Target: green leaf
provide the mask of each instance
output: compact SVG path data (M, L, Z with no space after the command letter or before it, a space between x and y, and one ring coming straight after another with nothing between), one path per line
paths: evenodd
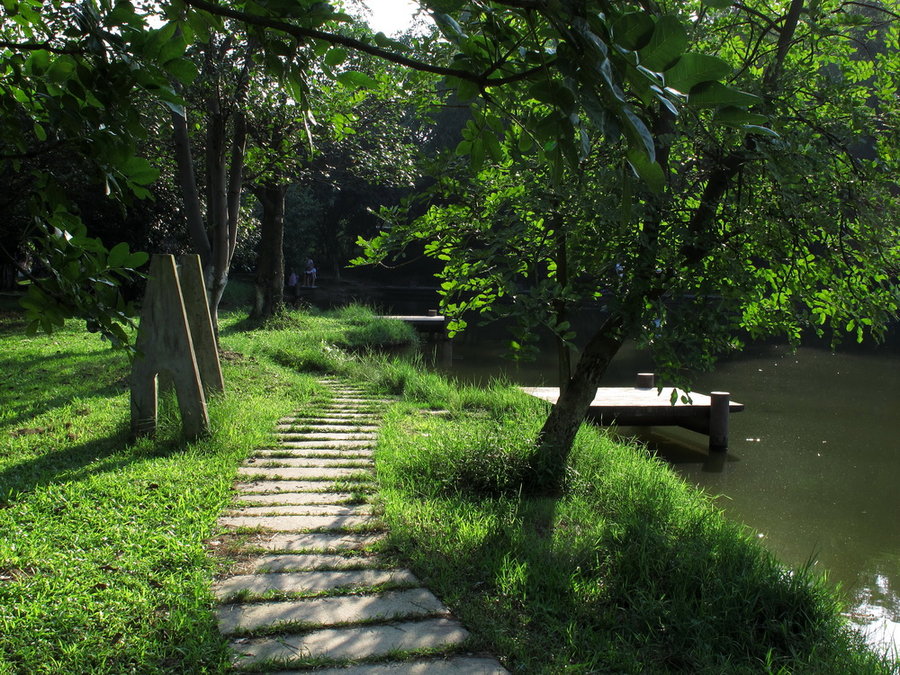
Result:
M653 137L646 125L629 107L623 107L621 111L623 119L625 123L624 127L629 141L630 146L643 149L643 151L652 163L655 159L655 146Z
M648 44L639 51L641 65L653 71L663 71L670 67L682 56L688 45L687 33L679 20L671 15L665 15L657 21L653 34Z
M642 11L627 13L618 18L614 23L612 29L615 42L629 50L637 50L647 45L656 29L652 17L647 13Z
M130 181L139 185L147 185L155 181L159 175L159 171L151 165L147 159L141 157L131 156L122 167L122 171Z
M63 55L56 58L46 71L46 77L52 82L61 83L67 80L75 71L75 65L74 60L69 56Z
M387 36L382 32L378 32L373 37L375 44L380 48L393 50L399 52L409 52L411 48L403 43L392 39Z
M530 87L529 92L532 97L537 100L550 105L558 107L566 113L572 112L575 107L575 94L571 89L558 82L543 79Z
M703 0L703 4L713 8L720 9L724 9L729 7L733 4L732 0Z
M141 251L131 253L123 262L121 266L131 269L135 269L144 265L149 259L149 253Z
M356 88L369 89L373 89L377 88L377 82L370 76L364 73L357 71L346 71L339 74L337 77L338 82L347 87L352 89Z
M470 167L473 173L478 173L483 165L485 157L485 147L481 138L477 138L472 141L470 152Z
M646 154L635 148L630 148L626 154L627 160L636 173L653 191L658 193L663 191L665 187L665 177L662 169L658 163L650 159Z
M695 107L732 106L748 106L760 102L759 97L716 82L705 82L691 88L687 103Z
M331 67L339 65L345 61L348 55L348 51L346 49L334 47L328 51L324 58L324 62L326 65Z
M109 252L107 259L107 265L112 268L115 267L122 267L124 262L128 259L130 253L128 244L125 242L120 242L113 247Z
M684 93L690 92L692 88L701 83L719 80L729 75L732 71L732 67L725 61L716 57L704 54L692 53L685 53L675 65L665 71L666 82L667 86Z
M192 83L198 74L197 66L191 61L186 59L178 58L167 62L164 66L167 72L177 78L183 84L188 84Z
M471 141L463 140L457 146L454 153L458 156L463 156L469 154L471 150L472 145Z
M721 124L732 125L759 124L764 124L769 119L764 115L749 112L741 108L730 106L726 106L717 110L713 118L713 122Z

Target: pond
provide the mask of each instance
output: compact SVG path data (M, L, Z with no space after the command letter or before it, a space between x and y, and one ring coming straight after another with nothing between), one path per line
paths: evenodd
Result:
M753 345L719 364L714 372L697 378L696 391L729 390L733 400L745 404L747 410L731 417L729 453L709 456L706 437L678 428L621 429L647 444L648 449L665 459L688 481L709 492L729 517L745 524L782 560L797 567L811 561L834 584L839 584L851 609L849 616L866 634L871 644L900 650L900 488L900 336L895 335L887 344L863 348L853 346L833 353L828 348L803 347L795 352L783 345ZM520 364L502 360L506 346L499 330L475 329L454 340L451 374L464 381L483 382L500 375L520 385L557 386L554 350L548 348L536 362ZM652 369L643 354L626 347L612 363L604 386L633 386L636 372Z

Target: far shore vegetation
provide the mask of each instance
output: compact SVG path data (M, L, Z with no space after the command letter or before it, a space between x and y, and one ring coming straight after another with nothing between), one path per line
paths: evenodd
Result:
M129 442L128 360L74 321L50 336L26 337L20 312L0 309L0 673L216 673L229 671L227 644L217 631L210 583L234 562L215 519L229 501L237 465L266 438L281 415L326 401L327 392L316 380L326 374L368 386L397 399L387 407L376 455L379 507L390 533L379 551L405 565L445 601L473 633L464 650L494 653L512 673L897 673L896 655L874 654L843 617L841 599L810 567L787 569L738 524L728 521L709 499L644 450L612 440L604 430L584 424L579 430L558 497L527 496L521 489L547 408L507 384L465 387L429 371L416 356L396 356L382 347L417 344L415 333L402 323L376 319L370 309L354 306L330 312L288 310L266 322L250 323L244 309L220 315L226 394L211 401L212 433L197 443L183 442L174 401L164 396L158 436Z

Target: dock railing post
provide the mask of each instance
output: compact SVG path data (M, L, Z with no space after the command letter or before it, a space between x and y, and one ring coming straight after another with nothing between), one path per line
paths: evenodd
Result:
M655 385L655 373L637 373L635 388L640 389L652 389Z
M728 447L729 421L730 407L730 392L711 392L710 396L711 400L709 426L709 447L710 451L725 451Z

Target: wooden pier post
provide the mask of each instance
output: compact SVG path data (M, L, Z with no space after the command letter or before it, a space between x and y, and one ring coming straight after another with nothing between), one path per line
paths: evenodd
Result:
M711 402L709 424L709 447L710 451L727 451L728 445L730 403L730 392L710 392Z
M655 373L638 373L636 379L635 389L652 389L655 385Z

